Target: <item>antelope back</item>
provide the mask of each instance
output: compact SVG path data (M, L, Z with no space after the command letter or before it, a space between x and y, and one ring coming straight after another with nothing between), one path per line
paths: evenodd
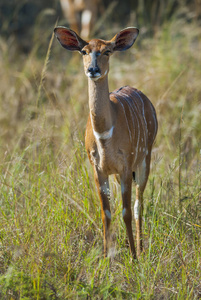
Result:
M157 123L156 113L154 108L150 100L140 91L134 88L126 86L114 91L110 95L111 101L114 97L118 101L121 106L125 118L124 122L126 122L129 135L129 139L131 144L131 148L134 155L134 166L137 162L141 161L151 148L156 136L158 124Z

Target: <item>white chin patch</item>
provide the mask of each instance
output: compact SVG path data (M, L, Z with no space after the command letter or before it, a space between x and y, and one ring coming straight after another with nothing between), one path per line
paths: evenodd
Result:
M92 77L88 76L92 81L96 81L102 77L100 76Z
M97 73L95 77L92 77L90 73L88 73L87 71L86 76L92 80L93 81L97 81L99 79L104 77L104 75L105 77L108 72L108 71L107 69L103 75L102 75L99 73Z
M91 76L91 73L87 72L86 75L87 77L94 81L98 80L101 76L100 72L99 74L98 72L95 77Z

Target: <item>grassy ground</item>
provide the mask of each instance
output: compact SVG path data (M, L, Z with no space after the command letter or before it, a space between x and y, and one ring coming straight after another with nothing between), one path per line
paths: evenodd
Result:
M131 262L129 251L125 245L126 237L120 197L120 189L114 178L111 178L112 197L111 202L112 212L113 260L103 259L102 224L100 214L100 207L93 180L92 170L89 164L84 147L84 131L88 113L87 92L87 80L83 73L81 60L78 53L73 57L56 43L51 41L46 55L39 55L41 48L40 41L28 56L17 54L13 41L0 42L0 106L0 153L1 157L0 174L0 299L197 299L201 297L201 162L201 125L200 121L201 109L201 51L200 28L194 21L187 23L182 19L177 19L166 25L153 39L139 39L135 46L126 53L115 55L111 62L110 81L110 90L128 84L142 90L152 101L156 107L159 123L159 130L152 157L152 168L145 194L144 224L143 228L145 251L137 262Z

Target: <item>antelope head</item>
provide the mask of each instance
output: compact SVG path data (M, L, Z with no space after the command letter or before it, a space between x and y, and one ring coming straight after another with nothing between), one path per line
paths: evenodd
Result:
M104 40L100 39L94 39L87 41L85 41L78 36L73 30L63 27L56 27L54 30L55 35L62 46L68 50L73 51L78 51L83 55L84 68L86 76L92 80L95 81L99 80L105 77L109 71L109 57L116 51L122 51L126 50L131 47L134 43L138 35L139 31L137 28L130 27L123 30L118 33L109 41Z

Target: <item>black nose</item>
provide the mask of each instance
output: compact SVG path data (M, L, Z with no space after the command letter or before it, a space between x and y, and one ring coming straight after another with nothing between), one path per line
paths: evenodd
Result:
M100 69L96 66L97 67L90 67L89 66L88 71L93 77L96 73L100 73Z

